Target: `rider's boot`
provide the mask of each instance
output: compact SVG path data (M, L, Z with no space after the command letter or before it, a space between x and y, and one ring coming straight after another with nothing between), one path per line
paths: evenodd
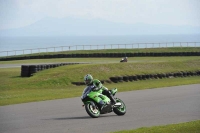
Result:
M121 104L121 103L116 101L114 97L110 92L109 95L110 93L110 98L111 100L114 104L114 106L120 106Z

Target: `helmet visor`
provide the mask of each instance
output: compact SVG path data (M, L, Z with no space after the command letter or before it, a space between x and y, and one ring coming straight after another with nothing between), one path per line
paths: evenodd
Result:
M90 84L91 80L87 79L86 81L85 79L85 83L86 85Z

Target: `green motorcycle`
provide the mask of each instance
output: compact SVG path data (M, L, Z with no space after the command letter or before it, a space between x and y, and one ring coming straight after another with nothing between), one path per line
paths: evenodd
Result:
M101 115L99 114L104 114L108 113L113 112L118 115L124 115L126 112L126 107L124 103L121 99L117 98L115 98L116 102L121 104L117 105L114 105L114 104L107 96L102 94L102 89L98 90L99 91L94 91L94 86L89 86L85 88L81 97L82 101L84 104L86 112L93 118L97 118ZM112 88L114 89L109 90L112 95L114 96L116 94L117 90L117 88ZM101 103L103 100L104 105L102 109L102 106L98 103Z

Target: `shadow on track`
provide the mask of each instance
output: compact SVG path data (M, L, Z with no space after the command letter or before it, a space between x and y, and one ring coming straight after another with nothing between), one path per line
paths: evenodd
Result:
M87 116L83 116L81 117L72 117L58 118L53 118L49 120L65 120L78 119L90 119L92 117Z
M91 116L78 116L76 117L65 117L57 118L43 119L44 120L72 120L75 119L73 120L79 119L77 120L84 119L95 119L90 117ZM118 115L101 115L103 116L98 116L100 117L96 119L98 119L102 117L113 117Z

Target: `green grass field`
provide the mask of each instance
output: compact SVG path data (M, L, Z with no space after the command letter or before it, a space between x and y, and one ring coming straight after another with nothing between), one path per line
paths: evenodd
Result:
M75 65L63 66L42 71L38 72L31 77L20 77L21 68L0 68L0 105L6 105L13 104L36 101L65 98L80 96L85 86L76 86L70 83L75 81L83 82L83 77L88 73L92 74L94 78L97 78L101 80L108 80L112 76L119 76L141 74L149 74L169 72L186 71L192 71L199 70L200 62L200 57L139 57L135 58L131 56L128 63L119 63L119 58L106 58L106 60L103 58L85 58L53 59L43 60L7 61L1 62L1 64L19 64L24 62L25 64L34 63L47 63L64 62L64 60L71 62L86 62L90 61L90 64L79 64ZM118 84L112 83L104 83L109 88L117 87L121 91L129 91L139 89L148 89L167 86L172 86L188 84L195 84L200 83L200 76L196 76L192 77L178 78L168 79L150 80L119 83Z

